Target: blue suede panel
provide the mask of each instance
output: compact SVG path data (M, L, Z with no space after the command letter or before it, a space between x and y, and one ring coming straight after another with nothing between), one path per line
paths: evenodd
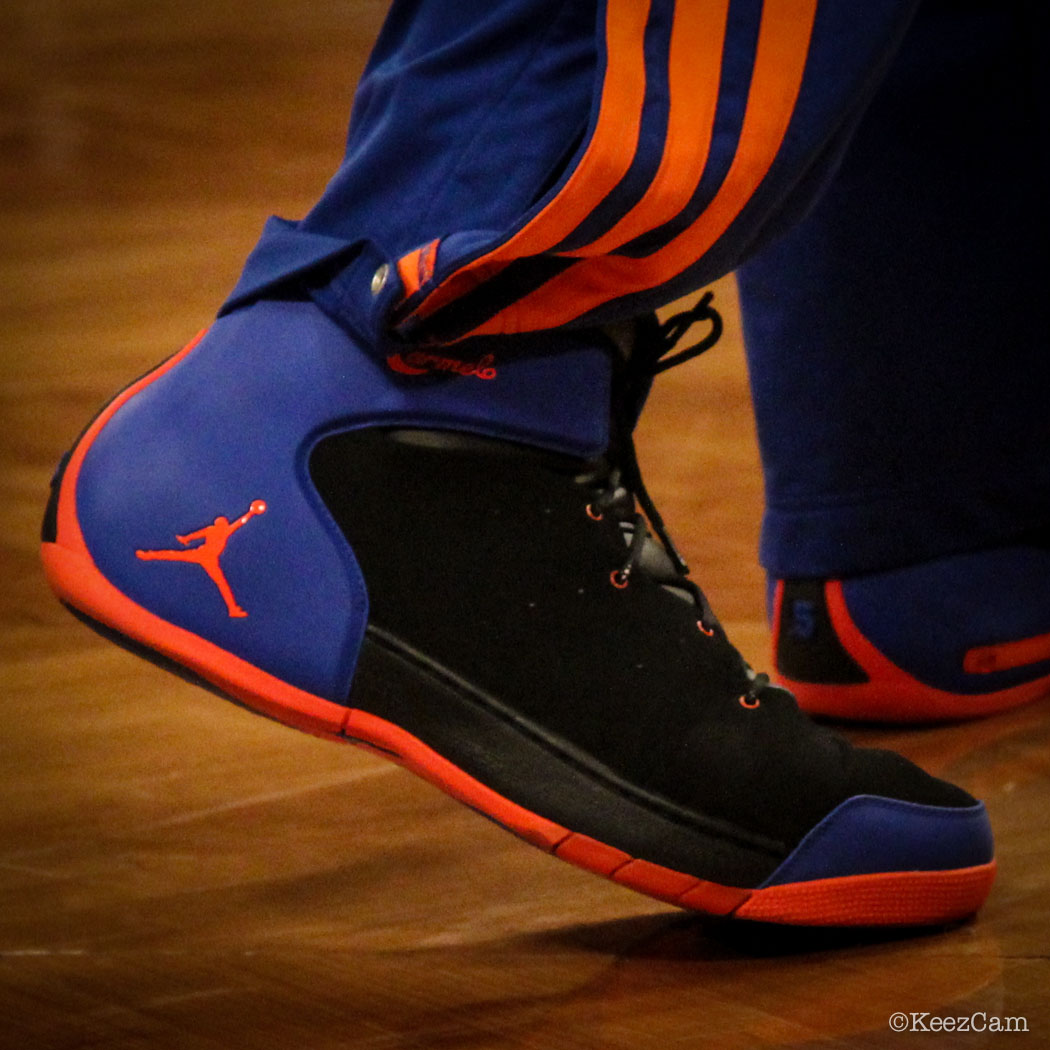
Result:
M793 852L761 886L765 887L821 879L888 872L948 870L981 865L993 859L994 847L989 821L983 804L965 808L935 807L863 794L844 801L807 834Z

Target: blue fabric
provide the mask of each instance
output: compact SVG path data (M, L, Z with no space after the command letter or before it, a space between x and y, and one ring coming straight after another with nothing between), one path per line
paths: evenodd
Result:
M188 356L121 407L88 449L77 485L78 515L89 551L100 571L126 596L168 621L202 635L227 651L310 693L339 703L345 700L367 614L367 597L356 561L306 476L310 450L327 432L372 424L460 429L584 456L605 450L610 358L594 341L566 333L531 336L512 361L496 361L496 377L423 375L404 376L375 361L310 302L262 301L219 320ZM220 514L233 522L258 499L268 508L232 536L222 556L222 568L247 619L231 619L216 586L198 565L137 559L136 550L178 550L176 537L210 525ZM267 552L268 572L257 572L259 551Z
M931 806L863 794L844 801L807 834L793 852L761 886L764 887L812 880L884 872L949 870L982 865L992 860L994 848L989 820L983 803L965 809Z
M380 263L395 261L418 246L458 233L458 253L470 256L519 221L549 189L582 141L596 105L594 86L601 67L595 4L564 4L557 0L518 0L479 7L467 18L462 7L439 0L395 0L356 93L343 163L313 209L298 223L269 223L222 312L228 312L312 269L314 296L324 309L371 346L386 345L386 312L401 289L394 279L383 302L359 297Z
M738 275L766 485L767 506L760 553L773 577L849 576L1002 544L1050 522L1050 354L1046 353L1047 299L1043 285L1047 166L1039 129L1045 126L1045 92L1034 90L1036 26L1027 27L1016 5L937 4L924 7L826 194L803 224L741 268Z
M344 162L315 208L297 225L268 227L225 309L229 310L306 271L317 303L359 337L383 351L389 339L389 312L402 291L395 280L385 301L362 300L359 289L371 281L376 258L363 258L366 246L389 263L439 237L435 283L508 238L564 188L595 127L604 71L604 2L564 4L551 0L503 0L470 17L442 0L396 0L357 93ZM616 298L577 321L581 325L610 322L646 312L731 270L756 246L783 229L808 205L828 167L912 16L913 0L873 0L860 8L847 0L820 0L801 97L781 152L751 202L711 251L662 286ZM681 218L625 247L625 254L645 254L667 243L711 201L737 150L761 10L760 0L732 0L712 151L705 171L678 173L698 190ZM642 195L654 171L667 115L666 62L674 0L652 0L645 46L647 81L640 150L625 178L564 243L572 246L612 224ZM452 306L436 330L452 338L572 263L544 256ZM292 245L298 232L312 239L305 247Z
M1034 29L1023 24L1021 4L927 2L914 24L911 0L821 0L799 99L785 142L762 184L723 236L682 274L658 288L619 296L577 321L593 325L643 313L738 266L768 496L761 560L775 576L856 574L1002 542L1050 521L1050 430L1044 406L1050 358L1043 350L1046 303L1040 284L1046 157L1035 133L1046 110L1033 107ZM271 221L223 312L301 281L321 307L381 359L411 334L391 331L391 316L405 294L395 268L377 296L370 291L374 273L420 246L440 238L434 281L507 239L565 187L594 130L605 67L604 3L503 0L465 18L461 7L438 0L396 0L357 92L344 161L316 207L300 222ZM623 255L645 255L678 234L712 200L737 150L762 6L760 0L732 0L711 155L703 172L680 173L698 188L680 217L624 246ZM674 0L654 0L644 44L648 73L640 151L619 185L564 243L573 246L607 228L645 192L667 118L666 58ZM574 264L550 254L519 261L445 309L448 337L479 323ZM799 226L799 219L827 187L820 204Z

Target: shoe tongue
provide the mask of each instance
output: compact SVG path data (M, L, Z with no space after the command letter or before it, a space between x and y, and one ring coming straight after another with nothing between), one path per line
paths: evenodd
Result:
M647 536L643 543L637 565L650 575L658 578L663 577L672 577L676 574L674 565L667 553L651 536ZM625 543L629 548L634 534L634 527L632 522L622 522L621 527Z

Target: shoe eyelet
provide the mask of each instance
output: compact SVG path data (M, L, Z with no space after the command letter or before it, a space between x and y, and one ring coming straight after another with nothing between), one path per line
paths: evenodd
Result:
M743 695L739 697L738 703L743 707L750 710L757 708L761 705L761 700L756 697L749 701L746 695Z
M629 584L629 574L625 573L621 568L610 572L610 580L614 587L618 589L626 589Z
M595 510L593 504L587 504L586 511L588 517L595 521L602 521L604 516L602 512Z
M704 625L702 620L697 619L696 623L699 630L707 637L713 637L715 633L714 628L709 628Z

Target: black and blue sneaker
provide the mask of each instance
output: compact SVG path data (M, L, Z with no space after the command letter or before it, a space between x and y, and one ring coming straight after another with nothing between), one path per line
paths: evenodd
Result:
M550 853L668 902L716 915L797 924L942 924L979 908L994 878L992 841L983 805L890 752L859 749L802 715L791 695L748 667L729 641L671 544L641 481L630 435L653 374L693 352L668 356L677 331L696 318L717 319L707 306L666 328L642 320L623 338L596 331L474 340L451 347L367 351L307 299L263 300L234 312L115 398L85 430L58 472L44 525L43 558L50 583L64 602L111 636L199 678L256 711L320 736L360 744L401 764Z

